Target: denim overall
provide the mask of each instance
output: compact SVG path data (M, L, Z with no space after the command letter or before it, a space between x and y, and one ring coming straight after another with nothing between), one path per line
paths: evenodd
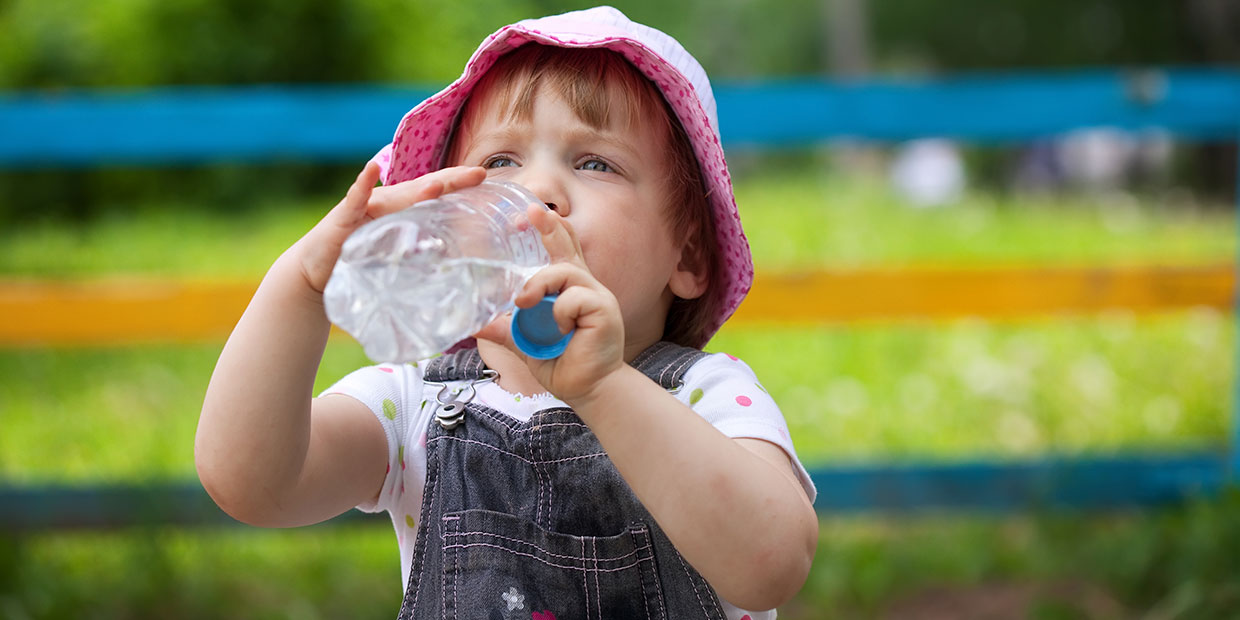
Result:
M399 619L567 620L725 618L715 593L695 569L683 559L617 471L592 432L569 407L538 410L526 424L479 404L454 402L440 408L428 429L426 482L410 577ZM685 371L703 355L701 351L661 342L641 353L631 364L667 390L677 389ZM429 382L480 381L489 376L475 348L432 360L423 377Z

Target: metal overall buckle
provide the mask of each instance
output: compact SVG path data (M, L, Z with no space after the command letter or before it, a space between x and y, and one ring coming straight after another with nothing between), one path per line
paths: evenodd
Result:
M498 372L490 369L483 369L481 378L472 381L453 393L447 383L443 384L436 397L438 404L435 414L436 421L446 430L453 430L463 422L465 413L465 407L476 395L476 385L486 382L495 380L498 376Z

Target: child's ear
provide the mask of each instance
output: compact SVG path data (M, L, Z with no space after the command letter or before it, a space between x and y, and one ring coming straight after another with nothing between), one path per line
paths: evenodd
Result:
M678 263L669 280L668 286L675 296L684 299L694 299L705 293L709 280L709 271L701 252L690 242L682 246Z

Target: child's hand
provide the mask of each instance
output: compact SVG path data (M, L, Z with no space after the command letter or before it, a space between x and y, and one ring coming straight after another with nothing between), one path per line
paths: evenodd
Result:
M452 167L432 172L413 180L386 187L374 187L379 179L379 167L373 161L366 165L341 201L293 247L298 251L303 276L311 289L321 294L330 276L344 242L349 235L366 222L401 210L421 201L431 199L452 191L480 184L486 178L485 169L478 167Z
M557 397L571 404L576 400L587 397L597 384L611 372L624 366L624 325L618 302L613 293L593 276L586 264L580 244L570 224L557 213L533 205L528 211L529 219L539 231L552 263L532 277L514 300L519 308L531 308L546 295L559 294L552 311L561 333L576 331L561 357L545 360L529 358L520 352L512 342L509 327L510 316L500 317L476 336L501 343L524 360L539 383Z

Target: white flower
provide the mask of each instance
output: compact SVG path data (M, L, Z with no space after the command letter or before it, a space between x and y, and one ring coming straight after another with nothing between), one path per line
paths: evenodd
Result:
M525 597L517 591L515 587L510 587L509 591L502 594L501 597L507 604L509 612L515 609L523 609L524 605L523 602Z

